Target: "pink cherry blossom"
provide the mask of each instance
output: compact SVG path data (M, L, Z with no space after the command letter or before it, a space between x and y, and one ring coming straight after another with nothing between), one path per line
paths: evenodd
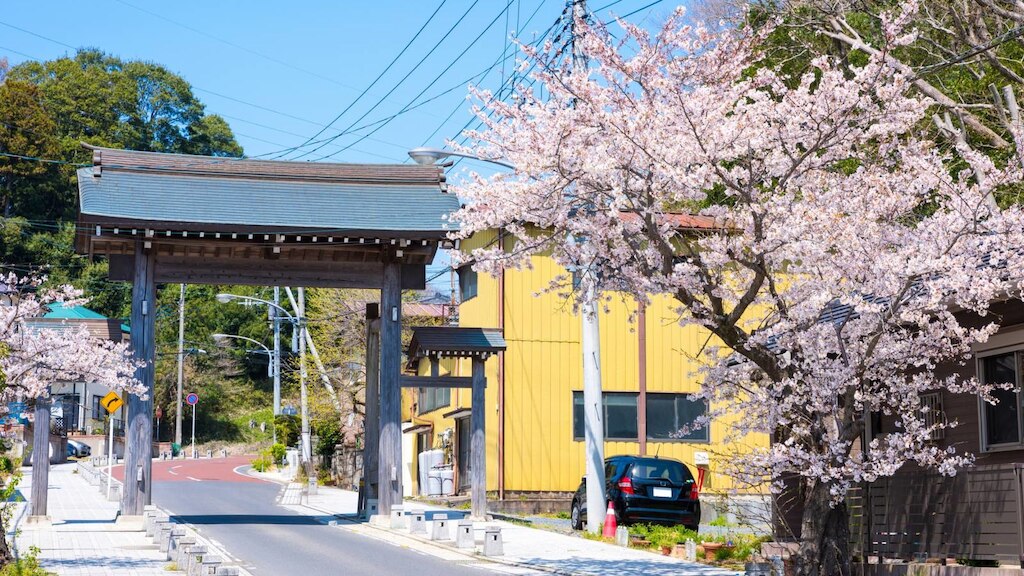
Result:
M883 20L888 45L858 68L821 56L803 78L791 79L757 64L760 36L732 29L717 33L684 23L681 10L654 36L625 23L621 40L581 22L581 43L590 67L573 69L543 53L531 53L542 71L535 77L550 97L541 100L537 88L522 88L510 103L477 89L478 114L486 126L463 151L512 163L516 170L487 177L474 174L457 190L467 205L454 215L461 239L484 230L504 228L517 240L513 250L490 245L460 257L486 272L527 265L532 255L549 253L559 264L587 269L577 299L596 281L606 297L619 292L646 301L651 294L671 294L678 300L682 324L697 324L715 337L703 353L702 394L713 406L708 420L724 414L741 414L730 434L737 439L752 433L772 434L771 445L731 459L733 471L747 481L779 483L784 478L801 477L812 496L833 506L842 502L852 484L893 475L909 462L950 475L972 460L970 454L936 448L929 440L935 429L954 424L927 418L919 396L934 389L988 396L992 389L971 378L935 375L938 364L967 361L973 344L986 341L997 329L995 317L979 326L964 323L966 314L984 315L993 299L1020 296L1024 249L1024 215L1018 206L1000 208L993 199L1000 189L1022 181L1021 155L1000 165L967 145L933 141L927 129L934 104L911 90L910 79L888 61L889 49L914 37L905 27L910 5ZM876 411L895 419L896 430L858 449L868 414ZM712 229L683 230L666 214L697 213L719 224ZM821 535L819 512L810 501L803 528Z
M7 305L0 303L0 372L4 385L0 400L4 402L47 396L50 385L68 381L94 383L141 396L146 391L134 375L141 364L133 359L126 342L117 343L92 337L86 328L68 323L44 328L32 324L32 319L45 313L47 305L53 303L77 304L81 302L80 292L67 285L54 289L43 289L37 279L20 279L12 274L0 278L0 284L17 293L13 303Z

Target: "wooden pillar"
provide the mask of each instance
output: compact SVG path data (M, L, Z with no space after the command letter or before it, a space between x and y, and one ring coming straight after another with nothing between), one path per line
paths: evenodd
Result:
M381 360L380 373L380 427L378 469L378 513L384 516L390 516L392 506L402 502L401 446L402 442L401 427L401 393L400 380L402 351L401 346L401 264L398 260L384 263L383 280L381 292L380 353Z
M32 516L47 516L48 477L50 464L49 459L50 437L50 398L48 394L36 399L34 413L33 436L31 510Z
M486 519L486 450L485 427L485 395L486 379L484 358L480 357L472 357L472 393L471 416L470 469L472 516L476 519Z
M364 502L378 497L378 462L380 414L380 317L379 303L366 304L366 358L365 393L363 468ZM363 512L366 508L359 511Z
M131 315L131 346L134 358L145 362L144 366L136 370L135 376L144 386L147 396L145 400L135 395L128 395L124 463L125 474L121 502L121 513L128 516L141 516L145 506L152 503L152 428L155 348L155 322L156 288L154 280L155 261L153 252L144 248L142 240L136 242L135 249Z

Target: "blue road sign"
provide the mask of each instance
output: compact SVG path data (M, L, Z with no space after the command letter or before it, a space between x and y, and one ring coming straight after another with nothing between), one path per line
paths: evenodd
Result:
M189 393L186 397L186 403L191 406L195 406L198 403L199 399L198 395L195 393Z
M297 410L293 405L287 405L282 408L282 414L292 416L299 414Z

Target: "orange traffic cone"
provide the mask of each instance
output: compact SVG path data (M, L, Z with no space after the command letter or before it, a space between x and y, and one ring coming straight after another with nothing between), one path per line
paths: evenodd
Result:
M609 501L604 524L602 536L606 538L615 538L617 527L617 523L615 511L612 501Z

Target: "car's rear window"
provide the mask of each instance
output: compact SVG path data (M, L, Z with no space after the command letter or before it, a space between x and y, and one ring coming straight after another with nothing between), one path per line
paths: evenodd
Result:
M680 463L666 460L643 460L634 463L630 473L633 478L644 480L668 480L674 483L681 483L692 480L692 477L688 470Z

